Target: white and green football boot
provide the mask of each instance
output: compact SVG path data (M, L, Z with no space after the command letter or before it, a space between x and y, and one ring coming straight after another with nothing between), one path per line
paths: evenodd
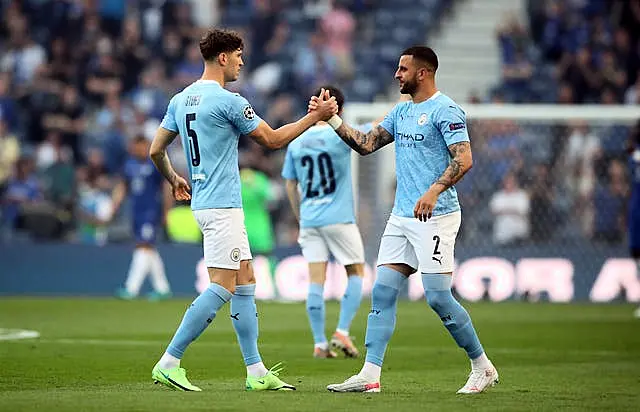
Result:
M295 387L283 381L279 377L279 373L284 369L279 362L271 368L265 376L261 377L255 377L247 376L246 381L246 391L262 391L266 390L277 391L296 391Z
M178 367L167 369L160 368L160 367L157 363L152 371L152 378L155 384L161 383L172 389L184 391L201 391L200 388L190 383L186 376L186 372L184 368Z

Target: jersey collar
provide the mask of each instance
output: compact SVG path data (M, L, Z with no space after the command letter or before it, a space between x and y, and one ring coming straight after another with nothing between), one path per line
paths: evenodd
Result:
M430 97L426 100L423 101L419 103L414 103L411 99L410 102L414 105L420 105L428 102L434 100L443 94L438 90Z
M439 90L437 91L428 99L426 100L428 101L433 100L440 96L442 94Z
M220 86L220 84L215 80L211 80L199 79L194 83L205 84L215 84Z

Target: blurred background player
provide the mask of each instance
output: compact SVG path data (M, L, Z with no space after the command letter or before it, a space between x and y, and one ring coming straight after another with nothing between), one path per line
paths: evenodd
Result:
M125 163L122 176L116 185L112 194L113 204L113 217L117 214L120 207L128 195L130 196L132 215L132 228L136 242L125 285L116 292L117 296L123 299L132 299L137 297L147 274L151 274L151 283L153 290L149 295L149 299L154 300L164 299L171 296L170 286L166 277L164 264L155 244L157 234L172 203L170 196L170 187L164 181L162 176L155 168L148 156L150 143L144 136L138 135L130 141L129 150L130 155Z
M337 114L327 121L342 139L361 155L370 154L395 140L397 186L394 206L380 243L376 281L372 293L372 309L368 318L366 339L367 355L362 370L342 383L328 385L327 389L334 392L379 392L381 370L387 345L394 331L398 296L407 284L409 276L419 270L421 274L426 300L439 317L458 345L465 350L471 361L472 370L465 385L457 391L461 394L473 394L481 392L498 381L497 371L486 355L467 312L454 297L451 292L455 242L461 221L460 205L454 186L472 166L471 150L464 112L453 100L439 92L435 84L435 74L438 67L438 57L430 47L416 46L402 51L395 77L399 81L401 93L411 95L413 101L397 104L378 127L367 133L363 133L345 124ZM318 98L311 98L310 109L314 108Z
M304 257L309 263L310 282L306 306L314 341L314 358L336 358L336 354L329 346L325 333L325 307L323 294L327 265L330 253L345 268L348 278L347 288L342 299L338 324L331 340L331 347L341 351L348 357L356 357L360 354L349 335L351 323L360 305L362 294L362 281L364 274L364 249L361 236L355 220L351 168L351 150L326 122L318 122L288 146L282 173L286 183L286 191L295 215L300 224L299 243ZM340 90L331 86L325 87L336 100L341 115L345 97ZM371 129L370 125L364 125L363 129ZM313 95L319 95L319 89Z
M243 39L235 32L213 29L204 34L199 44L205 68L201 77L171 99L165 116L151 145L150 155L157 168L172 185L174 197L179 201L191 199L191 206L195 217L203 233L204 258L211 283L190 305L167 349L152 371L152 379L171 388L186 391L201 391L198 387L191 384L187 378L185 369L180 367L180 361L186 349L211 323L222 306L231 301L231 318L246 366L247 377L245 382L247 390L295 390L295 387L280 380L278 365L269 370L264 365L257 346L258 332L257 311L255 301L255 283L242 206L240 177L238 167L238 142L240 134L247 135L268 148L281 148L319 121L328 119L338 111L336 101L325 93L319 103L318 111L307 114L299 120L274 130L258 116L245 98L224 88L227 83L237 80L243 65ZM167 148L179 133L181 136L193 190L191 196L188 182L176 173L167 154Z
M631 257L635 260L636 264L637 276L640 276L640 121L638 121L632 134L629 143L630 158L629 162L631 170L632 188L629 203L628 213L629 249ZM634 311L634 316L640 319L640 306Z

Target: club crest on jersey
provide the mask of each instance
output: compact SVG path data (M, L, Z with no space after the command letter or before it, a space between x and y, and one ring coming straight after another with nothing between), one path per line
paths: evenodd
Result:
M418 125L423 126L427 121L427 117L428 117L426 113L422 113L419 117L417 121Z
M231 252L230 257L233 262L238 262L240 259L240 249L238 248L234 248Z
M254 109L253 109L251 105L246 105L243 111L243 113L244 117L248 120L250 120L254 119L255 115Z

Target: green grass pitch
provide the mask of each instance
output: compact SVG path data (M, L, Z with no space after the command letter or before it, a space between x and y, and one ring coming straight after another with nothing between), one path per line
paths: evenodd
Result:
M189 301L179 300L158 303L124 302L108 299L49 299L1 298L0 303L0 328L34 329L42 334L38 339L0 342L0 411L275 411L454 411L458 410L491 411L568 410L575 411L640 411L640 320L632 319L632 305L571 305L504 303L467 304L484 346L500 372L501 383L486 393L475 396L456 396L455 391L465 382L469 367L465 354L456 347L437 317L424 302L404 302L399 305L397 327L387 353L380 394L334 394L326 391L325 385L343 380L360 369L362 360L318 360L311 358L312 346L304 306L300 304L259 303L261 352L268 367L281 360L287 364L283 379L298 386L297 392L248 393L244 391L244 369L226 307L221 311L211 327L189 348L183 362L193 383L203 388L202 393L182 393L152 384L150 377L152 367L165 348ZM368 302L364 302L358 314L352 331L362 349ZM328 303L328 330L336 325L338 305Z

